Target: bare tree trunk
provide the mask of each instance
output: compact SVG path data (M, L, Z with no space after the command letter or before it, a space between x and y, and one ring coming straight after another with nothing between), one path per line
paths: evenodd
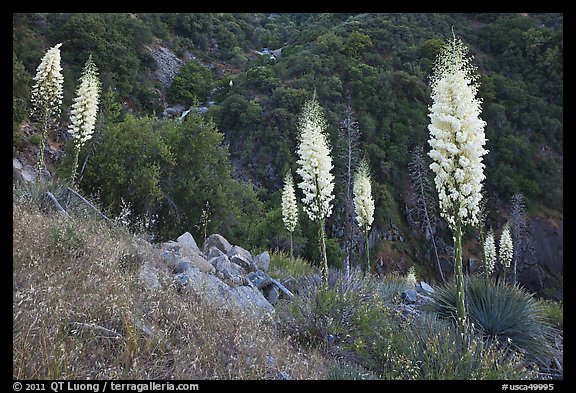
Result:
M417 202L421 216L424 222L424 232L429 231L431 237L434 253L438 268L442 281L445 281L438 254L437 246L435 240L434 234L432 230L432 216L431 207L427 181L426 178L426 171L428 167L424 164L424 159L422 155L422 148L418 146L415 149L413 155L413 159L410 165L411 168L412 184L418 194Z

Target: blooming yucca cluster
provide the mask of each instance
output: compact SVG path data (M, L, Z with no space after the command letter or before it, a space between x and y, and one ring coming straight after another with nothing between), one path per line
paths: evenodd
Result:
M94 131L99 100L100 86L100 82L98 76L97 68L90 56L85 65L80 80L80 84L78 88L76 97L72 106L70 119L71 123L69 132L73 135L78 150L91 138Z
M428 154L434 161L430 166L435 174L435 183L439 196L439 201L442 215L453 228L458 217L462 224L475 224L477 220L478 205L482 197L481 191L484 178L482 158L488 151L483 148L486 142L484 131L485 122L479 118L481 101L476 95L477 91L475 69L469 62L470 60L466 55L467 49L461 41L454 39L453 43L445 47L438 57L431 83L433 103L429 115L431 123L428 127L431 137L428 141L432 149Z
M508 224L504 228L500 237L499 250L500 262L505 268L509 268L513 257L513 244Z
M493 232L490 230L485 240L484 245L485 270L487 275L490 275L493 271L495 266L496 258L496 249Z
M363 160L360 164L355 176L353 188L355 210L357 215L356 218L360 227L361 227L363 231L368 232L369 231L374 218L374 202L371 190L371 183L369 169L367 162Z
M40 65L37 67L36 74L33 80L36 81L31 90L31 100L34 115L38 116L42 115L53 116L58 116L60 113L60 107L62 103L63 91L63 80L62 69L60 63L60 49L61 43L48 50L42 59Z
M297 152L300 158L297 162L299 166L297 173L302 177L303 181L297 184L304 194L302 201L304 210L312 221L322 220L330 215L332 211L331 201L333 200L334 177L330 172L333 168L329 144L324 131L327 126L318 101L314 98L306 103L299 121L300 137L300 142Z
M290 170L285 177L283 190L282 197L282 207L283 221L286 229L291 233L295 230L298 218L298 212L295 193L292 176Z

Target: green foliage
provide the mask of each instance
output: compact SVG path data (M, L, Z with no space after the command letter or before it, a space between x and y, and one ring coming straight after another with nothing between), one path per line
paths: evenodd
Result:
M72 224L63 224L65 225L55 224L51 229L48 239L47 249L53 254L52 258L56 259L64 257L65 258L79 258L83 256L85 251L85 241L82 237L82 234L78 232Z
M175 160L169 148L155 128L156 120L148 117L138 118L128 114L123 122L108 125L103 131L102 139L84 174L83 188L93 194L98 194L103 205L108 206L114 217L121 211L121 199L132 204L136 215L154 211L162 199L161 180L161 167L167 163Z
M436 380L454 379L458 380L513 379L533 379L536 375L524 366L522 357L514 354L509 354L490 345L485 344L480 338L472 337L469 350L457 344L459 334L455 326L432 316L424 315L417 320L409 319L401 324L393 323L380 334L375 334L373 345L367 345L369 361L384 379L413 379Z
M551 300L539 299L538 301L540 304L542 311L543 317L546 321L559 330L563 330L563 302L559 302Z
M212 75L209 69L195 62L189 62L181 68L167 91L167 98L170 103L174 104L179 103L188 106L194 105L198 102L204 102L213 85Z
M246 72L246 79L248 82L248 86L257 90L264 93L269 93L273 92L275 88L279 86L280 81L276 77L273 70L271 66L257 66L250 69Z
M379 378L373 373L358 364L342 362L336 362L331 368L328 375L328 380L378 380Z
M270 274L281 279L288 277L292 277L305 276L319 273L318 269L310 264L307 260L301 257L295 256L291 260L288 252L277 250L270 253L270 263L269 270Z
M28 138L28 142L33 145L38 146L40 145L41 139L42 138L41 134L33 134Z
M355 57L360 56L366 51L372 48L373 44L371 38L366 34L354 31L348 37L344 45L344 50L347 55Z
M532 358L541 359L551 356L554 337L554 328L545 320L541 304L528 292L523 288L500 281L495 283L480 276L473 275L468 278L466 297L469 322L474 324L474 329L488 342L496 342L500 347L524 351ZM453 280L436 290L431 296L433 301L430 305L430 309L442 317L448 319L455 318L456 288Z
M523 357L483 342L479 337L473 337L469 350L457 345L458 333L454 325L426 313L417 318L402 318L394 309L391 302L380 297L379 282L369 277L361 277L355 272L347 285L343 277L336 278L334 285L327 291L319 290L320 282L299 295L291 302L279 303L276 309L285 332L302 345L320 348L326 355L350 360L333 365L330 374L332 378L353 379L532 379L536 374L527 369Z
M261 214L262 207L251 187L232 179L227 150L222 144L223 136L211 121L206 121L197 113L190 113L184 122L154 119L147 117L137 119L129 113L123 121L109 124L104 128L102 138L86 171L82 185L83 189L90 193L99 195L102 204L108 208L113 216L117 216L121 209L121 199L131 205L135 219L143 219L152 215L159 215L154 232L162 239L173 239L188 230L199 239L201 213L207 201L211 204L212 216L207 231L220 233L234 243L251 248L259 244L253 224Z

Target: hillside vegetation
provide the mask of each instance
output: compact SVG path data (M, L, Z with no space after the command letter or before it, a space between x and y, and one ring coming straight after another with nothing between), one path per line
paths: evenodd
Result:
M18 13L13 15L13 373L14 379L562 379L563 370L563 14L205 13Z

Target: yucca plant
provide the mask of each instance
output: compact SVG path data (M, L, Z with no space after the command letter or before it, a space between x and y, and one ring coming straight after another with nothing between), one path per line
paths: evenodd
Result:
M526 353L532 360L541 360L553 355L552 346L555 330L546 320L541 304L526 290L520 286L506 283L502 281L494 282L479 276L470 276L468 282L468 306L470 322L477 333L481 334L485 341L495 343L499 346ZM432 300L427 307L441 317L449 319L456 318L457 292L455 282L451 280L431 294Z

